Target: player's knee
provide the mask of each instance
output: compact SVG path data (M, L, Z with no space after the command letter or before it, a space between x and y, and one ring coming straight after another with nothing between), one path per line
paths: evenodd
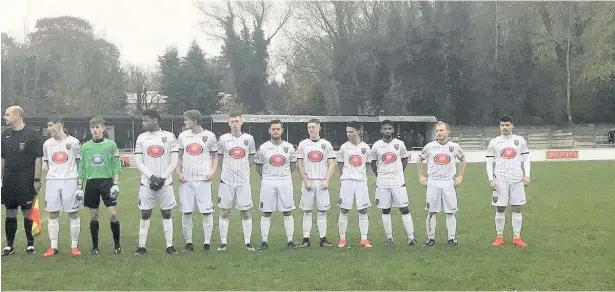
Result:
M171 211L172 212L169 208L169 210L161 210L162 218L165 219L171 219L171 213L172 215Z
M501 213L502 213L506 211L506 207L504 206L500 206L496 207L496 212Z
M142 210L141 213L141 219L145 220L149 220L150 219L152 214L152 210Z
M272 213L273 212L263 212L262 215L264 217L271 217Z
M18 213L18 209L6 209L6 217L9 218L16 218Z
M182 214L187 215L192 215L192 212L185 212Z
M436 216L437 213L435 212L428 212L428 215L429 219L430 219L435 216Z
M110 222L117 222L118 220L116 214L112 214L114 215L110 215Z
M91 209L90 217L91 221L98 221L99 216L98 211L98 209Z
M68 214L70 219L76 219L80 216L78 216L78 212L71 212ZM58 215L59 217L59 212Z
M366 214L368 213L368 209L366 208L362 209L357 212L360 214Z
M31 210L32 209L22 209L22 213L24 217L24 218L28 218L30 216Z
M220 218L224 219L228 219L230 216L230 210L226 209L222 209L220 214ZM243 218L244 214L242 211L242 216Z
M521 213L522 207L523 206L518 205L515 205L511 206L511 212L517 213Z
M49 219L58 219L59 217L59 212L49 212Z
M249 210L245 210L247 211L241 211L241 215L243 220L247 220L251 219L251 216ZM225 218L228 218L230 213L227 209L227 217Z
M399 209L401 214L402 215L406 215L410 213L410 211L408 207L403 207Z
M388 209L382 209L382 214L385 214L386 215L391 213L391 208L386 208Z
M285 211L287 212L283 212L283 216L291 216L292 215L292 211Z
M348 209L340 208L340 213L344 214L348 214L350 210Z
M115 207L109 207L108 210L109 216L112 217L116 217L117 213L117 212Z

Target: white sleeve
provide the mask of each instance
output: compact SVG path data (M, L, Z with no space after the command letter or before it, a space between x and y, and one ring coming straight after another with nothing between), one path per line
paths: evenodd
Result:
M168 178L171 174L176 168L178 164L179 156L179 155L178 151L174 151L172 152L171 153L170 160L170 164L169 165L165 171L162 176L162 178Z
M378 142L377 142L372 145L373 147L370 149L368 144L368 154L366 158L366 163L371 163L372 160L378 160L379 156L376 149L377 149L376 145L377 147Z
M488 146L486 153L486 157L490 157L495 158L495 149L494 145L493 140L491 140Z
M525 155L522 155L523 163L523 165L525 176L530 177L530 167L531 169L530 162L531 158L529 154L529 153Z
M180 134L177 139L177 146L179 151L184 150L185 146L184 144L183 146L183 137L181 133Z
M209 151L212 152L218 152L218 142L214 133L213 135L212 133L211 138L213 139L211 143L210 142L210 147Z
M336 159L336 154L331 143L327 143L327 147L326 151L328 151L328 154L327 159Z
M421 152L419 155L422 160L427 160L429 156L429 154L428 147L426 147L430 144L423 146Z
M289 161L292 163L297 162L297 152L292 144L289 144L289 152L290 150Z
M401 140L400 151L400 155L403 160L405 158L410 159L410 152L408 151L406 146L404 142L402 141Z
M303 143L304 145L303 141L301 142L300 142L297 149L296 148L296 152L297 152L295 156L296 156L296 159L302 159L304 158L303 151L303 146L304 148Z
M495 158L491 156L488 156L486 159L486 169L489 181L494 180L494 168Z
M343 163L344 161L344 155L343 150L344 152L344 146L342 145L338 151L336 153L336 161L339 163Z
M143 162L143 155L140 151L139 153L135 152L135 158L137 165L137 167L142 174L149 178L153 175L153 173L147 169Z
M459 159L459 160L463 158L465 154L464 153L463 149L461 148L459 144L456 145L457 151L457 159Z
M47 142L44 142L43 145L43 161L48 161L47 154L48 154L47 151L48 146Z
M256 154L256 150L255 141L253 137L250 137L249 141L249 145L248 150L249 155L253 155Z

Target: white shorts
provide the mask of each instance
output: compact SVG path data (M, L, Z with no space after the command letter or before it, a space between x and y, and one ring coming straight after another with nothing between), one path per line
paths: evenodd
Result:
M58 212L62 210L70 213L78 211L81 205L75 199L75 194L78 184L78 179L51 179L46 181L45 194L45 210L48 212Z
M239 211L250 210L253 206L251 188L251 184L243 185L231 185L221 182L219 185L218 200L217 202L219 207L223 209L230 209L234 205Z
M181 183L179 187L180 199L180 208L182 213L191 213L198 209L199 212L204 214L213 213L214 211L212 199L212 185L211 181L186 181L188 182Z
M302 183L301 191L302 189L300 204L300 208L305 211L310 211L315 208L320 211L325 211L330 209L330 195L328 189L322 190L320 187L324 180L308 180L313 189L309 192Z
M140 210L152 210L155 205L155 201L158 200L161 210L169 210L175 208L177 205L175 197L173 185L167 185L158 191L154 191L149 188L149 186L140 185L139 190L138 206Z
M426 205L425 209L429 212L433 213L442 212L449 214L456 213L458 210L457 196L453 180L434 180L428 179L427 183L426 200Z
M340 208L349 210L352 209L353 201L357 202L356 203L356 209L359 210L365 209L371 207L371 204L369 196L368 187L367 181L347 180L342 180L340 187L340 196L338 201L338 205Z
M263 179L261 183L260 192L260 206L259 210L263 212L272 212L276 211L281 212L286 212L294 210L295 208L293 184L291 179L277 180Z
M496 191L492 192L492 206L504 207L508 205L526 205L526 196L524 183L523 181L517 182L507 182L496 178Z
M388 209L392 207L400 208L409 206L409 201L406 186L400 186L402 187L382 188L376 187L375 196L375 204L377 208L382 209Z

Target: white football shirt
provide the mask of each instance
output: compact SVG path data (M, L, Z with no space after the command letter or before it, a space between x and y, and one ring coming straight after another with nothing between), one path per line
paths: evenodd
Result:
M204 180L206 176L210 173L212 165L212 155L217 155L218 149L218 144L214 133L208 130L203 130L201 127L201 132L195 133L189 129L180 133L178 137L178 147L180 151L183 151L182 160L182 174L185 180L188 181Z
M443 144L438 141L433 141L424 146L420 155L420 156L427 164L427 176L429 179L440 180L453 180L456 174L456 162L464 156L464 152L458 144L449 140Z
M522 167L523 160L521 155L528 155L529 151L528 146L524 138L514 134L507 136L501 135L492 139L488 146L486 156L495 158L494 176L499 179L510 182L519 182L523 180L524 174Z
M139 135L136 141L135 150L134 154L142 154L142 161L147 169L155 176L161 177L170 165L171 163L171 152L179 152L178 143L173 133L162 130L150 132L145 132ZM148 177L144 174L141 174L141 184L148 186L150 182ZM169 185L172 184L172 171L166 179L165 185Z
M252 135L244 133L237 137L234 136L230 133L226 133L220 137L218 144L218 153L223 156L221 175L221 182L234 186L241 185L246 185L250 184L250 174L249 155L254 155L256 152L255 142Z
M62 140L58 140L52 137L46 140L43 144L43 160L48 163L48 169L46 177L48 179L74 179L78 177L78 165L76 160L80 158L80 141L72 136L68 135Z
M337 153L337 163L343 163L342 173L340 179L341 180L348 180L367 181L367 176L366 163L371 162L369 145L364 142L361 142L357 145L353 145L349 140L342 145Z
M292 144L291 144L283 140L278 146L269 140L260 146L255 159L255 163L263 165L262 172L262 179L291 179L291 174L290 163L296 162L297 160L296 152Z
M308 179L312 179L323 180L327 178L329 163L329 159L335 159L336 155L330 142L324 139L314 141L308 138L300 142L297 149L297 158L303 160L303 168Z
M391 142L387 143L382 140L379 140L372 145L371 152L371 159L377 161L377 172L376 185L381 188L386 188L399 187L405 184L404 170L402 164L401 159L405 159L409 158L410 154L407 150L403 141L394 138Z

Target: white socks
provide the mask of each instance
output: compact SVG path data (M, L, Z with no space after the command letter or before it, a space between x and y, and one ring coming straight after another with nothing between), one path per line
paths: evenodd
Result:
M182 228L185 240L185 243L192 243L193 227L193 225L192 214L183 214L182 217Z
M252 227L252 219L251 217L247 219L242 219L242 226L244 237L244 244L248 244L251 243ZM227 221L227 229L228 227L228 219L226 219Z
M146 219L141 219L140 221L139 240L139 247L146 247L147 238L148 236L148 232L150 224L150 219L144 220ZM165 231L165 235L166 237L166 233Z
M77 218L73 219L74 218L70 218L70 222L71 240L71 248L77 248L78 246L78 242L80 234L80 218L78 215Z
M326 237L327 231L327 213L325 212L318 212L317 215L317 225L319 233L319 237L322 238Z
M415 239L414 233L414 229L412 217L410 213L403 215L402 216L402 221L408 236L409 241Z
M210 212L210 214L203 214L203 222L204 240L204 244L211 244L211 239L213 231L213 216Z
M457 222L456 218L456 214L446 214L446 223L448 234L448 238L449 240L457 238L456 237L456 226Z
M359 213L359 227L361 235L361 240L367 240L367 238L369 227L369 223L368 214L363 214Z
M172 218L168 219L163 219L163 228L166 242L166 246L169 247L173 246L173 225ZM148 226L149 228L149 224L148 222Z
M496 233L498 236L502 236L504 231L505 221L505 212L497 212L496 210L495 219Z
M261 216L261 230L262 240L263 242L267 242L270 229L270 217Z
M287 237L287 241L289 242L293 240L294 228L294 219L292 215L288 216L283 216L284 218L284 226L286 233Z
M345 240L345 235L347 230L348 222L348 214L340 213L338 221L339 230L340 240Z
M311 211L309 212L303 212L303 222L302 226L303 228L303 238L310 238L311 231L312 227L312 213Z
M426 224L427 236L428 239L435 239L435 233L437 221L437 213L433 213L427 212Z
M511 216L512 220L512 226L514 237L520 237L521 228L522 224L522 213L512 212Z
M227 239L229 222L229 218L227 218L219 217L219 228L220 238L221 244L227 244Z
M49 219L48 224L48 231L49 237L51 244L51 248L56 249L58 249L58 244L59 224L58 220L60 219L57 218L53 219Z
M386 236L387 236L387 239L393 239L392 230L391 215L389 214L381 214L382 218L382 221Z

